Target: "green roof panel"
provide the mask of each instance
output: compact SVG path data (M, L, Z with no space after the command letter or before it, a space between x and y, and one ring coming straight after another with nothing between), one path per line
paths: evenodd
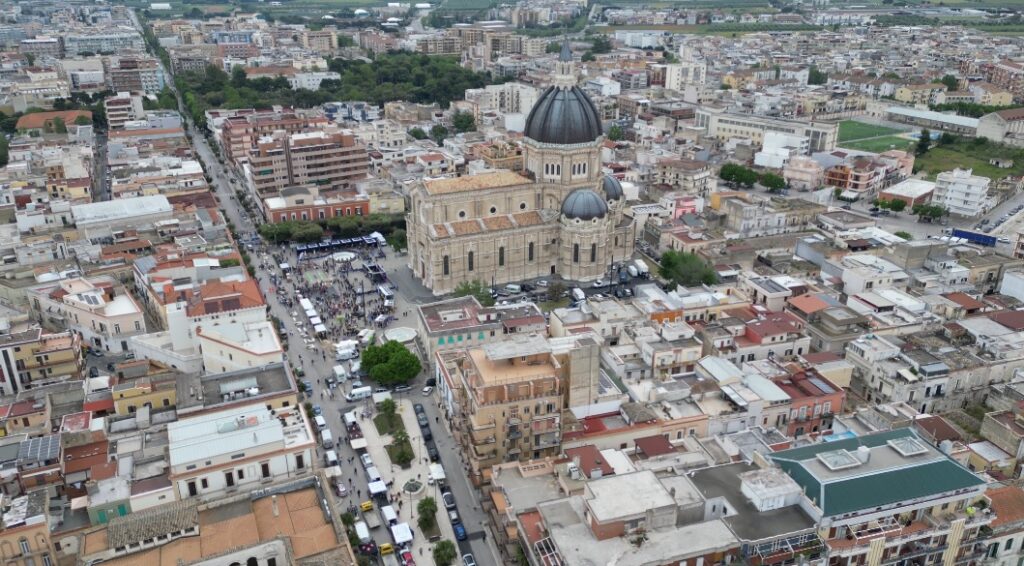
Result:
M915 466L828 483L824 487L824 505L818 504L828 517L892 504L916 498L978 486L984 483L979 477L951 460L947 459L918 466Z

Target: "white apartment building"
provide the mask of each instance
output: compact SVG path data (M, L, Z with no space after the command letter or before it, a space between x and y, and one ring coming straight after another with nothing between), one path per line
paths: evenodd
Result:
M170 479L180 500L191 498L209 500L238 492L246 492L274 482L306 475L312 471L315 446L313 433L299 406L278 409L273 413L261 404L240 406L177 421L168 425ZM253 395L259 395L259 388L253 388Z
M340 74L333 72L300 72L288 77L287 78L293 90L305 89L308 90L316 90L320 88L321 83L325 80L340 80Z
M811 152L830 151L836 147L838 132L838 123L807 121L738 113L729 111L724 107L705 106L697 109L695 115L695 126L705 130L708 135L724 141L733 138L746 138L757 144L764 143L765 133L773 131L808 138Z
M988 193L988 189L991 182L989 178L973 175L971 169L955 169L937 175L931 203L942 206L948 210L950 214L959 216L972 217L978 216L990 208L991 204Z
M680 91L691 85L702 85L706 83L706 76L707 66L706 61L693 53L692 49L684 46L680 48L680 62L666 65L665 88Z
M783 168L792 157L807 155L810 147L810 143L807 137L792 135L773 131L765 132L762 150L756 153L754 159L755 165L777 169Z
M382 149L395 149L404 147L409 140L406 130L399 122L389 119L382 119L369 122L361 122L352 127L352 131L357 141L369 148Z
M115 95L107 98L104 102L104 106L108 122L110 129L123 129L126 122L143 119L145 116L145 112L141 95L137 93L124 92L120 92Z
M510 82L498 85L491 85L478 89L467 89L465 93L465 100L469 104L478 120L481 115L486 113L509 114L527 114L534 105L539 95L539 90L532 86L516 82Z
M93 34L81 33L68 34L64 36L64 48L66 55L71 56L87 53L99 54L112 53L124 50L135 51L144 51L145 47L141 34L134 30L124 30L126 31Z

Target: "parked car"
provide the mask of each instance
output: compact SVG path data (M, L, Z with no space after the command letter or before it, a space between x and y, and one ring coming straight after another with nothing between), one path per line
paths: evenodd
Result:
M418 423L421 428L425 428L429 426L429 421L424 413L417 413L417 419Z
M413 405L413 406L415 414L420 415L420 414L424 414L424 408L422 404L417 403Z
M433 462L437 462L439 459L439 453L435 445L431 444L427 446L427 451L429 459Z
M368 468L374 466L371 455L367 453L363 453L360 457L361 462L364 468Z
M346 497L348 492L347 487L343 483L339 482L335 484L335 486L338 497Z
M544 280L540 280L535 283L536 287L540 288L544 288L548 287L548 281Z
M444 505L446 509L456 509L456 504L455 499L453 495L450 491L443 491L442 494L442 498Z
M453 529L455 536L458 541L463 541L467 539L467 533L465 527L460 523L453 524Z
M608 283L602 279L599 279L594 282L592 286L595 288L602 288L608 285Z
M413 389L409 386L405 385L398 385L400 386L395 386L392 390L393 393L402 393L407 392L412 390Z
M378 387L374 389L374 393L386 393L391 391L387 387L383 387Z
M471 554L466 554L462 556L463 562L463 566L477 566L474 556Z
M318 405L313 405L312 407L312 411L314 415L314 416L318 416L322 415L322 410L320 406Z
M422 389L422 395L424 396L428 396L432 393L433 387L429 386L427 386Z
M429 378L425 380L425 386L432 386L430 387L436 386L436 378Z
M89 368L89 376L94 378L99 376L99 371L97 367L94 366Z
M459 523L460 523L460 517L457 510L453 509L448 511L448 516L450 521L453 525Z

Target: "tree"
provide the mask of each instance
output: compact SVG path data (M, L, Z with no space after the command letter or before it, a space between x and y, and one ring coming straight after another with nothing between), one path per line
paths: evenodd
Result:
M339 48L354 47L356 44L355 40L352 36L345 34L338 34L337 39Z
M922 129L917 143L915 149L915 154L920 157L929 151L931 137L929 129Z
M381 345L371 345L364 350L361 357L362 367L372 379L385 386L406 384L414 378L422 369L422 365L419 359L402 344L393 340Z
M67 134L68 130L67 129L66 124L63 118L58 117L53 119L52 124L53 129L54 133L61 134Z
M609 128L607 134L607 138L612 141L618 141L623 139L624 135L623 129L619 125L614 125Z
M394 456L394 462L403 468L408 468L415 456L409 447L408 442L400 445Z
M421 128L417 127L412 127L408 132L408 134L417 140L422 140L427 138L428 134Z
M842 188L835 188L833 191L833 198L835 199L839 199L842 194L843 190Z
M602 34L600 35L595 35L591 42L591 47L589 51L595 54L604 54L612 52L612 44L608 37Z
M489 289L485 287L481 281L475 280L462 282L454 289L454 297L470 296L474 296L482 306L493 306L494 300L490 293Z
M898 231L894 233L894 235L908 241L909 241L913 239L912 235L908 232L904 231Z
M391 398L387 398L378 405L378 409L380 413L388 423L389 427L394 421L396 415L397 407L395 403ZM396 443L398 441L396 437L395 439Z
M460 133L468 132L477 130L474 116L468 112L456 112L452 118L452 124L456 131Z
M549 284L547 292L547 299L550 301L555 301L561 298L566 288L562 283L558 282L553 282Z
M948 132L943 132L938 141L939 146L953 145L957 140L957 136L954 135Z
M947 87L948 91L954 91L958 90L959 84L959 80L955 77L953 75L947 74L940 79L940 82Z
M293 239L298 242L313 242L321 240L323 237L323 228L318 224L312 222L308 222L294 229L292 236Z
M454 544L448 540L442 540L436 544L432 552L434 560L436 566L449 566L456 557L457 553L457 550Z
M662 256L659 271L660 276L680 286L710 285L717 282L717 273L707 265L695 254L671 250L665 252Z
M786 181L782 176L768 172L761 175L760 183L774 193L777 192L781 192L786 186Z
M422 498L417 505L417 512L420 517L419 521L420 521L421 530L425 530L434 524L436 514L438 510L437 504L435 499L431 497ZM429 519L429 522L425 527L422 522L425 519Z
M561 44L558 42L551 42L547 44L545 49L546 53L551 54L555 53L559 53L561 49Z
M808 76L808 85L824 85L827 81L828 78L827 74L821 71L815 66L812 65L809 69Z
M397 251L407 249L407 232L403 229L395 229L387 239L388 243Z
M583 62L591 62L596 60L594 53L588 50L582 55L581 60Z
M448 137L449 131L447 128L442 125L438 124L433 126L430 131L430 136L438 145L442 145L445 138Z
M889 209L894 212L897 213L901 212L905 209L907 205L906 201L895 199L890 201L889 202Z

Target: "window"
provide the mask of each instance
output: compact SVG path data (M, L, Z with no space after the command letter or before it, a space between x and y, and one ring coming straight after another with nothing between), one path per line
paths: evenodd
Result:
M239 480L245 479L244 478L244 471L243 469L239 469L238 471L237 469L237 476Z
M442 261L442 271L444 276L448 276L450 273L450 263L449 256L445 255Z
M225 480L227 487L233 487L235 483L234 480L234 476L233 472L229 471L228 471L224 473Z
M209 485L207 479L203 477L200 481L200 485L202 489L207 489Z
M19 540L19 544L22 554L30 554L31 550L27 539L23 537Z
M43 565L46 566L52 566L52 562L48 554L44 554L42 555Z
M528 261L533 261L534 259L534 244L535 243L531 242L528 245Z
M489 210L490 214L495 214L497 211L496 207L492 206Z
M579 263L579 244L573 244L573 263Z
M295 457L296 469L304 469L304 459L302 454L296 454Z
M135 321L134 326L135 324L135 329L136 331L140 331L142 330L140 321Z
M1011 539L1007 539L1004 546L1004 550L1008 551L1009 550L1011 549L1013 545L1014 539L1010 538Z
M505 264L505 249L502 245L502 247L499 247L498 254L498 263L499 267L503 267Z
M259 465L261 465L261 474L262 478L269 478L271 475L269 462L263 462Z
M474 269L474 252L470 251L467 256L467 270L469 271L473 271Z
M591 245L590 256L590 262L595 262L596 260L596 243L595 243Z

